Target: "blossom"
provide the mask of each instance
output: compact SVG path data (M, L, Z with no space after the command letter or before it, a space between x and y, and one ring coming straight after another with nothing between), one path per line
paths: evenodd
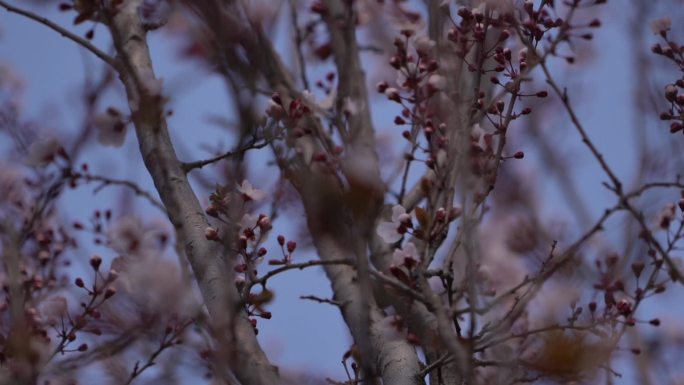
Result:
M401 249L395 249L393 254L392 261L392 266L395 267L405 266L409 267L413 266L417 263L419 259L417 249L414 243L408 242L403 245Z
M302 93L303 101L311 107L316 107L322 110L328 110L332 108L337 97L337 89L333 88L330 93L327 94L325 99L320 102L317 102L315 95L311 92L305 89Z
M261 190L254 188L248 180L243 180L242 184L236 189L241 193L244 200L247 201L258 201L262 199L266 196L266 193Z
M241 229L250 228L255 228L257 225L258 218L256 215L248 214L250 213L245 213L242 217L239 225Z
M673 203L668 203L661 211L656 218L656 222L658 226L662 229L668 229L672 221L674 221L676 217L676 205Z
M666 16L652 21L650 25L651 29L654 34L663 34L670 30L671 28L671 20L670 18Z
M390 100L397 101L395 102L400 102L400 96L399 92L396 88L392 87L389 87L385 89L384 93L388 98Z
M436 43L432 40L426 36L419 36L421 37L417 37L414 41L414 46L416 50L419 54L424 55L428 54L430 50L434 47Z
M144 27L149 30L153 30L162 27L167 23L172 10L172 7L169 0L144 0L142 4L138 8L139 18Z
M145 227L138 217L131 216L125 216L118 221L108 230L107 235L109 245L113 250L123 255L133 255L142 257L146 257L154 254L159 251L162 238L159 231Z
M187 316L197 310L199 305L194 291L185 284L178 284L183 281L178 264L158 257L132 260L123 258L113 261L112 265L117 267L118 277L115 283L115 289L124 294L149 314L164 314L177 313L181 316Z
M379 224L376 231L379 236L387 243L393 243L399 241L404 234L399 231L403 229L405 233L406 226L410 225L411 221L409 214L407 214L405 208L399 204L392 207L392 221L384 221Z
M348 97L344 99L342 108L343 112L347 115L351 115L351 116L355 115L360 111L363 106L363 102L356 100L352 99Z
M484 151L491 146L491 140L492 136L485 131L479 124L472 125L471 134L471 138L474 145Z
M436 90L441 90L445 88L447 82L445 77L441 75L436 74L432 74L428 79L428 84L433 88Z
M406 339L405 333L405 329L402 320L396 315L390 315L385 317L377 322L377 327L385 337L388 341L400 341Z
M267 115L273 119L278 120L282 119L285 115L285 111L282 106L271 99L270 98L267 102L266 111L265 111Z
M56 325L67 313L68 309L67 300L64 296L60 295L56 295L42 301L38 307L39 312L41 316L48 324L52 325Z
M51 163L60 152L63 151L63 148L57 139L51 137L36 140L29 146L27 164L34 166L45 166Z
M122 115L116 109L110 108L106 112L95 116L92 121L93 126L99 130L98 140L103 146L119 147L123 144L127 131L127 127Z

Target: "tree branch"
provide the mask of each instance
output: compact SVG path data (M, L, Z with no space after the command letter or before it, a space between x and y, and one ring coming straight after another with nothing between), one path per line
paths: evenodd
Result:
M4 8L9 12L15 13L44 25L57 32L64 37L76 43L89 51L109 65L115 70L120 73L122 68L117 60L102 51L86 39L79 36L71 32L48 19L32 12L12 5L2 0L0 0L0 7Z
M276 368L272 366L258 344L252 326L243 314L233 314L233 309L238 309L240 301L236 288L230 286L230 269L226 267L221 248L205 239L205 233L208 223L198 200L177 157L168 132L162 97L145 87L156 82L145 31L137 12L142 0L130 0L123 3L114 14L107 15L115 46L125 65L125 72L122 77L128 98L143 160L167 209L169 218L174 226L179 238L185 246L187 257L192 267L206 306L211 317L211 324L219 340L220 353L231 363L230 368L244 385L270 385L279 383L280 379Z

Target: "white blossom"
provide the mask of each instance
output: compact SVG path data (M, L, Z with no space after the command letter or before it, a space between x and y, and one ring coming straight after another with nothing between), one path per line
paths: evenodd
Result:
M98 140L103 146L120 147L124 142L127 130L126 122L124 122L123 117L118 111L110 108L107 112L96 115L92 121L93 126L99 130L98 135Z
M486 132L479 124L475 124L472 126L471 133L471 138L480 149L484 150L488 147L485 140Z
M413 265L418 262L419 258L418 254L417 249L414 243L410 242L406 242L401 249L395 249L393 254L392 261L392 266L399 267L405 265Z
M410 221L410 217L403 206L399 205L395 205L392 209L392 220L380 222L376 231L379 236L387 243L394 243L401 239L402 235L397 231L402 224Z

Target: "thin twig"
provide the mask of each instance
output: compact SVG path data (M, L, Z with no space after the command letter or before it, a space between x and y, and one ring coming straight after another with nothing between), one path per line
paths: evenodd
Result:
M80 176L87 182L94 181L102 183L101 185L95 188L94 193L98 192L109 185L116 185L126 187L132 190L137 195L146 199L154 206L166 214L166 209L164 205L156 199L148 192L139 187L138 185L133 182L126 180L122 180L110 178L98 175L86 174Z
M0 0L0 6L4 8L9 12L15 13L44 25L54 30L64 37L80 45L111 66L116 71L120 73L121 69L120 63L114 58L102 51L87 40L71 32L46 18L24 9L16 7L4 1Z
M338 260L311 260L306 262L290 264L282 266L276 269L270 271L263 276L259 278L252 281L251 286L259 284L265 286L268 280L276 275L289 270L297 269L301 270L305 268L316 266L329 265L353 265L355 261L347 259L342 259Z
M659 242L655 239L644 218L643 213L639 211L629 202L628 197L624 192L620 181L605 160L603 155L596 147L588 135L584 127L579 120L569 100L566 90L561 90L550 73L544 60L542 60L540 64L548 83L560 99L574 126L580 135L583 143L587 146L594 157L599 163L601 167L610 179L613 185L609 187L618 197L622 206L635 218L642 229L647 242L653 245L662 256L678 282L684 284L684 277L668 253Z
M313 295L305 295L298 297L301 299L309 300L320 303L324 304L328 304L339 307L343 307L345 304L345 302L337 301L325 298L323 298Z
M265 147L269 145L270 141L264 141L260 143L256 143L256 141L254 141L233 151L228 151L224 153L208 159L182 163L181 167L185 173L189 173L191 171L195 169L200 169L207 165L238 155L240 155L249 150L254 149L259 149Z

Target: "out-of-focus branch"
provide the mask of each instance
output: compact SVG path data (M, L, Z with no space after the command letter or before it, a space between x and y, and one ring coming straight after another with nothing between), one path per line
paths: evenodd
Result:
M0 0L0 6L4 8L9 12L15 13L35 21L48 27L59 33L59 34L83 47L108 64L119 73L121 69L120 63L115 59L102 51L87 40L71 32L48 19L32 12L12 5L2 0Z
M148 192L144 190L134 182L127 180L123 180L106 177L101 175L83 174L76 173L72 171L78 177L84 178L85 182L95 181L100 183L100 186L95 188L94 193L98 192L107 186L116 185L125 187L131 190L135 194L146 199L151 204L166 214L166 209L163 204L156 199Z
M618 197L623 206L635 219L639 224L646 239L661 255L664 259L679 283L684 284L684 277L670 255L653 235L646 222L643 213L636 209L629 201L623 189L622 184L612 169L608 164L603 155L597 148L593 142L589 137L584 127L579 120L569 100L566 90L562 90L555 81L548 68L546 63L543 59L540 64L548 83L556 94L560 99L574 126L578 132L584 144L588 147L590 151L612 183L609 187Z
M177 158L167 128L162 97L152 89L156 82L146 38L146 32L141 23L138 11L142 0L131 0L122 4L115 13L108 16L115 46L125 65L121 78L125 86L143 160L168 211L168 215L185 247L187 257L192 267L206 306L211 316L211 324L219 338L218 346L230 361L230 368L243 384L271 385L280 383L276 368L272 366L256 340L252 326L244 316L231 314L239 302L237 290L229 285L230 280L226 278L228 269L223 260L219 247L205 239L205 229L209 226L198 200L189 183L185 172Z

